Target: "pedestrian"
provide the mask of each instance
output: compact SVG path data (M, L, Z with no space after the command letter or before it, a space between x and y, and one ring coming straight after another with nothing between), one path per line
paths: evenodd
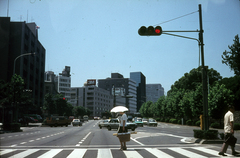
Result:
M126 126L127 120L127 115L123 112L118 112L122 115L119 120L120 121L120 125L118 131L118 133L124 133L128 132L128 130ZM123 142L119 139L121 146L120 150L127 150L126 143L127 142Z
M232 151L232 155L235 155L240 154L234 150L237 139L234 136L234 127L233 129L234 121L234 114L233 114L235 111L235 107L231 105L228 106L229 111L225 114L224 119L224 142L222 146L221 151L220 150L219 155L226 156L228 156L223 153L227 153L226 152L229 144L231 147Z

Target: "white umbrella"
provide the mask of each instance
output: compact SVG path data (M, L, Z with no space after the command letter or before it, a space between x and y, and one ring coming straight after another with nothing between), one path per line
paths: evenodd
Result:
M117 106L113 108L113 110L112 108L110 112L121 112L128 111L128 108L127 108L123 106Z

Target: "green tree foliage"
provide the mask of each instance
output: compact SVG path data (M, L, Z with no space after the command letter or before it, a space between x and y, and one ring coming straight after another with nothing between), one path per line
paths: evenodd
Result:
M209 116L216 119L222 119L224 115L227 111L228 110L227 107L228 104L232 104L233 100L233 95L231 95L231 90L227 89L225 85L223 84L219 84L219 82L215 82L217 83L210 87L209 100L208 104L209 110Z
M172 85L170 90L168 92L168 96L173 91L177 89L182 89L190 91L195 90L197 89L198 85L202 83L202 72L201 67L196 68L192 69L189 73L185 73L183 77L182 77ZM212 68L210 69L208 69L207 72L209 84L212 85L215 81L219 81L223 78L222 77L217 71Z
M36 110L37 107L33 105L32 100L32 93L29 91L24 89L25 83L24 85L24 80L22 79L20 75L16 75L16 74L12 76L11 81L7 83L2 80L0 82L0 103L3 108L5 108L5 113L0 115L5 115L3 116L7 118L3 120L6 120L11 121L9 118L8 111L13 111L14 120L12 121L17 121L19 117L22 117L22 115L28 113L32 110Z
M169 92L167 96L161 96L155 104L150 101L143 104L140 109L140 112L143 117L151 117L153 116L159 118L163 118L168 119L172 118L177 119L183 118L186 120L199 120L199 116L203 113L203 103L201 75L201 67L192 70L188 73L185 73L183 77L176 81ZM209 94L208 100L209 102L209 116L215 119L222 118L226 108L228 104L232 102L233 98L232 92L228 89L226 87L221 81L222 77L220 75L216 70L212 69L208 69L207 74L208 72Z
M239 37L240 36L236 35L234 41L233 39L234 43L234 44L230 46L227 47L231 50L229 51L227 51L223 52L222 59L223 57L222 63L223 63L230 67L230 69L234 71L235 75L240 76L240 46Z
M57 114L63 116L71 116L72 114L73 107L69 102L68 104L67 100L63 99L65 97L61 94L58 94L54 96L51 95L53 94L47 94L46 93L45 98L43 109L45 111L47 111L47 113L49 116L53 114Z
M232 93L230 93L234 96L233 101L233 105L235 105L236 110L240 110L240 76L235 75L234 77L226 78L222 79L220 82L220 84L224 84L225 85L227 89L231 90Z

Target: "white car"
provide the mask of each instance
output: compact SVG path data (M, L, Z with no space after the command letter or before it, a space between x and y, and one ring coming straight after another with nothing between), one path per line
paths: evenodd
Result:
M72 124L74 126L82 126L82 121L81 123L80 119L73 119Z

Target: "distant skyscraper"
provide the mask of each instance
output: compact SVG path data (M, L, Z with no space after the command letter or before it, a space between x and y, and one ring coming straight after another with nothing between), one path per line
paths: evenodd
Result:
M145 102L146 102L146 79L144 75L140 72L131 72L130 75L130 79L134 80L136 82L137 90L137 111L139 111L139 108L140 110L142 104Z
M99 79L98 82L98 87L107 90L112 95L114 100L113 102L114 106L120 105L128 107L130 113L135 113L137 112L136 101L136 82L133 80L128 78L124 78L123 75L122 75L118 73L112 73L111 76L111 78L103 79ZM133 96L132 98L126 98L126 95Z
M70 68L69 66L65 66L65 68L62 72L61 74L60 72L58 78L57 76L58 81L57 79L58 87L58 92L64 95L65 99L66 98L69 102L71 98L71 81Z
M164 96L164 89L161 84L146 84L146 101L150 101L154 102L154 103L158 101L158 99L162 96Z

